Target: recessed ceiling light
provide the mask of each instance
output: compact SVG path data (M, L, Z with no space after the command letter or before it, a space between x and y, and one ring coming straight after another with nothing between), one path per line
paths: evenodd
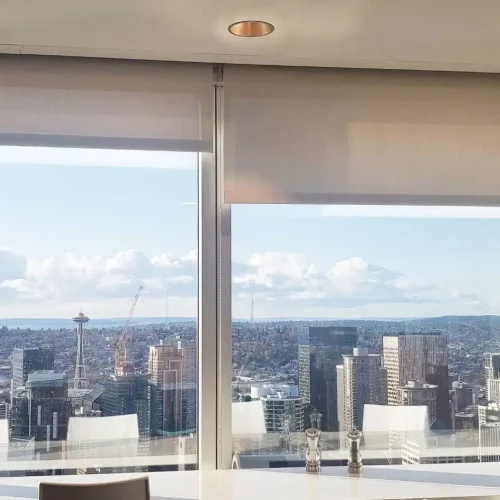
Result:
M265 36L271 34L274 30L274 26L268 22L263 21L251 20L247 20L245 21L241 21L231 24L228 28L229 32L235 36L244 37L260 37Z

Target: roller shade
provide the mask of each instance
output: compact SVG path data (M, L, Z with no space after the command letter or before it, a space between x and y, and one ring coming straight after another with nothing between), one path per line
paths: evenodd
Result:
M9 145L52 146L185 151L212 151L213 129L212 66L206 65L123 60L1 55L0 60L0 144Z
M224 200L233 203L301 203L463 205L500 205L500 75L393 71L309 69L229 66L224 69Z

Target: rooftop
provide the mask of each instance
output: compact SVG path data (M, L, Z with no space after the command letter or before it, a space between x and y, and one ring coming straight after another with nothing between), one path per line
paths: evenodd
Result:
M416 389L414 390L423 389L437 389L439 385L423 383L419 381L415 381L411 380L405 385L398 386L398 388L407 390Z
M261 396L260 400L264 401L275 400L295 400L299 401L303 399L303 397L294 395L287 394L279 391L274 393L265 395L267 396Z
M41 371L36 371L28 375L28 380L26 383L26 388L30 388L34 385L38 385L49 382L51 383L58 382L58 385L61 385L67 381L67 377L66 373L56 372L53 370L39 370Z
M432 331L426 332L416 331L414 332L401 332L384 335L384 337L390 337L409 336L440 336L444 334L440 331Z
M71 398L77 398L84 397L91 393L92 393L92 389L87 389L69 388L68 391L68 396Z
M366 357L381 358L380 354L369 353L369 352L368 348L354 348L352 354L347 354L343 355L343 358L349 358Z

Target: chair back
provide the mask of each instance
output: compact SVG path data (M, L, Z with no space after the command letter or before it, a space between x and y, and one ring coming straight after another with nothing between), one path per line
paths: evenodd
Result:
M137 478L139 479L126 480L118 482L104 483L70 484L72 483L40 483L39 494L39 500L150 500L149 483L148 477Z

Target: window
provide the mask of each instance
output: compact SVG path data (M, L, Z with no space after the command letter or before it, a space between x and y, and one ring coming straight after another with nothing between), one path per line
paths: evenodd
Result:
M354 428L363 430L363 455L368 464L433 463L478 460L499 459L496 444L498 405L496 399L498 328L495 313L499 304L496 241L500 226L500 212L494 208L274 205L236 205L232 207L233 306L233 444L241 467L250 467L261 456L261 466L276 467L286 455L288 465L303 464L304 429L315 425L313 411L321 413L322 457L325 465L339 465L346 457L345 433ZM273 399L289 401L287 405L268 407ZM489 417L478 423L478 413Z
M0 369L3 388L0 404L0 431L7 448L0 466L5 471L30 470L29 460L37 456L37 473L45 473L44 469L95 472L178 469L178 463L190 469L197 466L197 254L198 154L186 153L11 147L1 147L0 246Z
M346 431L361 428L366 461L373 463L417 463L499 459L500 349L497 345L496 240L499 210L486 208L365 206L378 203L498 205L498 126L491 106L499 86L492 76L240 66L220 66L84 59L2 57L6 69L0 82L0 107L5 116L0 132L0 146L0 367L4 388L0 402L0 425L5 447L4 471L31 470L27 460L38 457L37 470L107 471L229 467L233 448L240 467L266 454L265 464L304 464L304 430L310 426L322 429L323 462L334 465L345 459ZM36 144L61 148L21 147Z

